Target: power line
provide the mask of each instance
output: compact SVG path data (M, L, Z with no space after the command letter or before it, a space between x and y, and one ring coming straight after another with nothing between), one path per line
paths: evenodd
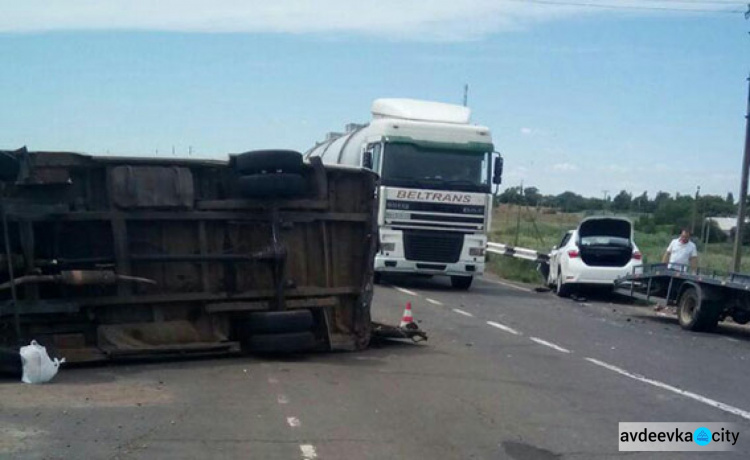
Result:
M579 1L535 0L506 0L519 3L536 4L555 6L562 6L592 8L616 10L662 11L667 12L702 13L725 14L745 14L745 10L732 10L700 8L681 8L662 6L631 5L595 3ZM675 0L674 3L694 4L697 5L719 4L729 6L740 6L745 3L732 3L718 2L718 0L693 1L683 0Z

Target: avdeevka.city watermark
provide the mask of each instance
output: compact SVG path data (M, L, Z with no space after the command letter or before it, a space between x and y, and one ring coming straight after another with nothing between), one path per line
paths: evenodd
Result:
M730 423L701 422L685 423L655 423L621 422L619 426L619 451L732 451L739 450L740 443L744 438L741 432L739 425Z

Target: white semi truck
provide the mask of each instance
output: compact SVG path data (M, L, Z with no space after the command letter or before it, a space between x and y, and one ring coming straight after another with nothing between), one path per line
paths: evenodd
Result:
M435 102L406 99L376 99L372 105L372 120L366 124L348 124L344 133L329 133L324 141L317 144L304 155L308 158L318 155L324 163L367 168L379 173L381 180L377 193L379 216L378 220L380 244L375 261L375 282L384 272L450 276L453 288L469 289L474 276L484 273L487 236L491 224L492 202L492 184L500 184L502 173L502 158L494 152L490 131L487 127L470 124L470 110L466 107Z

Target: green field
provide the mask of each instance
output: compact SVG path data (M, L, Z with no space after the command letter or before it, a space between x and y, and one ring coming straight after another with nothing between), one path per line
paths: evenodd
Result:
M494 210L490 241L502 243L546 252L559 242L564 232L575 228L583 217L587 217L587 213L561 213L551 209L509 205L501 205ZM536 263L490 254L488 258L488 270L503 278L530 283L541 282L541 277L536 271ZM699 264L702 268L721 271L728 271L731 265L732 243L700 244L695 240L699 250ZM645 263L659 263L664 251L671 240L677 236L667 233L645 233L636 231L635 238L636 243L643 254ZM743 252L742 272L750 272L750 248L746 247Z

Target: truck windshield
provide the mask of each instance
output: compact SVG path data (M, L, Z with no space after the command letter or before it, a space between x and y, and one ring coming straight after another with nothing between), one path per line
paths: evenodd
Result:
M486 152L477 152L465 150L458 150L425 148L412 144L402 144L392 143L385 146L381 176L382 184L385 185L427 189L438 189L481 192L490 193L490 173L489 168L490 154Z

